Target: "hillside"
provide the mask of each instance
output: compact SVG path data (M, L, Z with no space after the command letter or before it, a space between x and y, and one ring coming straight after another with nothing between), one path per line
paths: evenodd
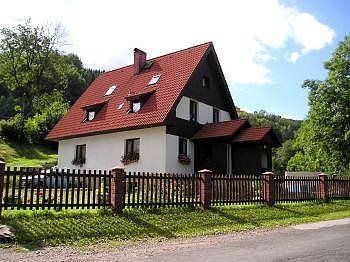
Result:
M7 166L35 167L43 167L52 166L56 165L57 161L57 154L55 150L43 145L23 144L13 142L0 138L0 159L4 159Z

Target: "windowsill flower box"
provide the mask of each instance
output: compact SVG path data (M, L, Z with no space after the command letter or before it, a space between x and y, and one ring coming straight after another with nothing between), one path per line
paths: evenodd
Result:
M187 165L191 163L191 158L189 156L182 154L178 156L178 162L184 165Z
M85 163L85 159L75 159L73 160L72 160L71 164L72 162L72 166L73 165L82 167Z
M121 162L125 165L127 165L131 163L138 162L139 158L139 153L130 153L123 155L121 158Z

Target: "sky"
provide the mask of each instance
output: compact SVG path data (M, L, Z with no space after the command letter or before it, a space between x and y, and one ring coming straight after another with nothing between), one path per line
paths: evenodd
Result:
M82 60L85 67L108 70L131 64L133 60L133 49L137 47L147 52L148 57L154 57L205 42L212 41L220 61L235 104L242 109L250 112L262 110L293 119L304 119L308 113L307 90L300 87L305 79L324 79L328 73L323 69L323 64L346 34L350 34L350 1L346 0L233 0L210 1L185 0L167 1L155 0L141 1L131 0L125 1L91 0L48 1L43 0L21 1L17 0L5 1L1 0L0 26L12 26L29 18L36 24L62 25L65 31L67 45L64 51L76 53Z

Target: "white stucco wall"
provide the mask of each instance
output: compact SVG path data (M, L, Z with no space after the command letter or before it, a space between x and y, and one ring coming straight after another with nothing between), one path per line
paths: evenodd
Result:
M59 168L82 169L97 169L108 170L116 166L124 166L120 161L121 157L124 153L125 139L140 138L140 158L138 162L129 164L125 166L125 171L138 172L166 172L165 166L166 160L166 137L165 126L162 127L157 127L99 135L63 140L59 141L58 156L59 154L58 161ZM86 144L86 163L82 167L78 167L71 164L75 154L75 146L80 144ZM170 148L168 150L176 150Z
M187 140L187 155L191 158L192 162L188 165L184 165L178 162L179 137L174 135L166 134L166 172L171 173L180 173L185 174L194 173L194 143L189 140Z
M212 123L213 121L213 106L194 100L198 103L198 122L201 124ZM191 119L190 118L190 98L183 96L177 106L176 111L176 117L187 120ZM231 120L230 113L226 111L220 110L219 116L220 120L220 122L227 121Z

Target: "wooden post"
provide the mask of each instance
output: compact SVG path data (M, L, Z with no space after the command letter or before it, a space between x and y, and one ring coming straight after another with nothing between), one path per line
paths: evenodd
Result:
M122 168L117 167L112 169L111 175L110 194L110 206L114 213L118 214L122 213L124 208L125 208L125 204L126 182L126 174L123 168Z
M327 202L329 200L328 195L328 179L326 174L320 174L318 175L320 182L319 180L318 194L321 201Z
M266 205L271 206L273 206L275 203L275 188L274 173L272 172L264 172L263 175L263 182L264 198Z
M212 197L212 171L205 169L201 170L197 172L200 174L200 199L201 207L203 210L207 210L210 208Z
M5 162L1 161L0 162L0 217L1 217L3 202L3 193L4 183L5 167Z

